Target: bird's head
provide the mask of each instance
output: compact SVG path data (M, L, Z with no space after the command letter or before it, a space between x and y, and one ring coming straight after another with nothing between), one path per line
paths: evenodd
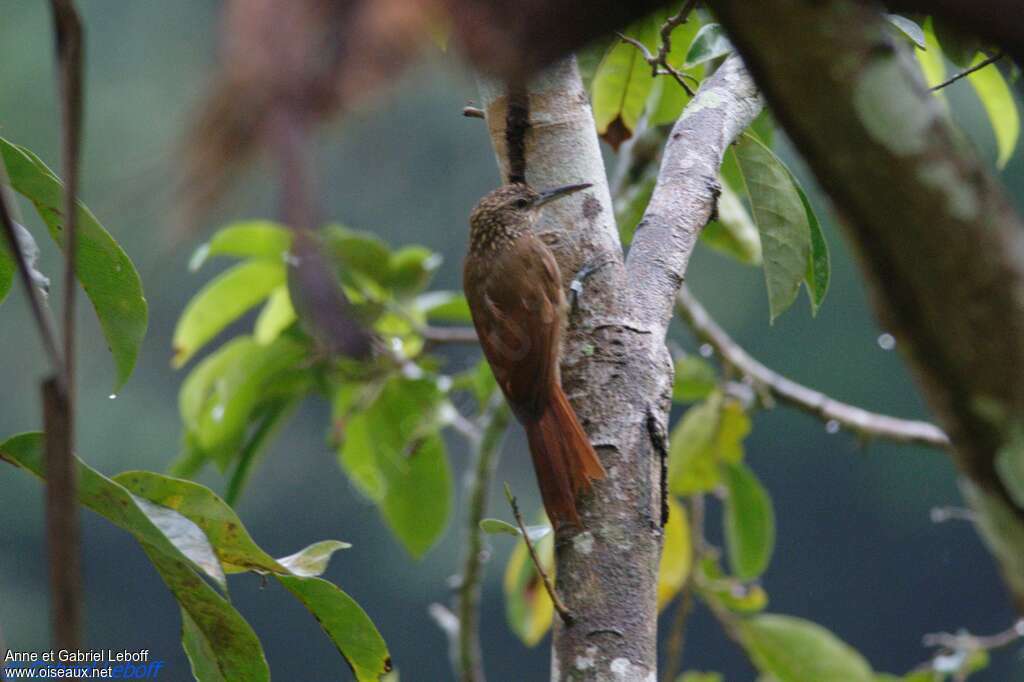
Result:
M542 207L551 202L592 186L591 183L572 184L543 190L536 190L524 183L512 183L500 187L487 194L477 203L470 216L470 235L471 249L478 252L500 248L504 243L512 240L523 232L530 229L539 214Z

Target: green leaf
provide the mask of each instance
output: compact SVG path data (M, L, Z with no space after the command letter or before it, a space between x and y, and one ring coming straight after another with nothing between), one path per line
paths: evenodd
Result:
M736 146L736 155L750 199L753 215L760 234L763 250L765 274L772 320L786 310L796 298L800 284L805 278L811 251L811 238L806 209L786 167L765 145L751 135L744 135Z
M417 559L438 540L446 527L451 505L451 475L443 441L439 434L439 410L443 396L433 379L411 379L396 377L389 379L371 406L352 417L345 426L345 436L339 455L343 469L361 492L376 503L389 526L408 551Z
M339 225L329 225L322 232L322 238L336 261L342 265L344 270L358 273L373 280L382 285L391 272L391 255L388 244L372 233L353 230Z
M116 392L132 373L148 323L148 309L139 276L130 259L84 204L78 202L76 275L93 305L117 369ZM63 249L63 184L51 170L31 151L0 138L0 151L13 188L31 201L46 224L53 240Z
M717 372L709 363L699 356L691 354L685 354L675 360L675 376L673 388L673 400L680 402L693 402L708 397L717 385L718 379Z
M726 575L719 564L716 556L705 555L698 564L697 585L704 600L712 600L722 607L737 613L747 614L761 612L767 604L768 599L767 594L759 584L747 585L736 579Z
M76 457L75 462L78 481L78 502L101 515L120 528L132 534L140 543L168 556L201 568L209 567L208 556L208 544L202 547L193 531L194 523L171 509L157 508L131 493L121 485L97 472ZM0 444L0 458L28 472L45 481L44 471L43 438L41 433L32 432L14 436ZM223 574L218 565L210 576L223 585Z
M895 14L887 14L886 17L890 24L897 29L912 42L917 46L923 50L927 49L926 41L924 31L921 26L914 21L901 15Z
M670 490L673 494L682 495L713 490L719 480L719 469L714 447L723 395L716 390L705 401L690 408L672 431L670 441L668 473Z
M325 540L310 545L294 554L279 559L276 561L293 575L300 577L318 577L325 571L331 557L337 551L351 547L350 543L334 540Z
M598 67L591 85L593 112L598 133L616 149L622 141L629 138L635 130L647 104L654 82L652 70L637 47L622 41L617 41L607 52ZM643 43L649 50L656 49L657 28L652 20L646 19L629 28L625 33Z
M521 539L515 546L507 564L503 582L505 597L506 618L511 630L527 647L532 647L539 643L551 625L554 612L554 606L529 556L528 548ZM554 551L553 535L550 534L534 546L542 566L551 580L555 580Z
M433 274L443 261L440 255L423 246L412 245L401 248L390 256L389 265L389 273L385 284L399 295L409 295L421 291L429 282Z
M656 168L652 165L644 176L627 186L622 195L615 203L616 217L620 239L624 246L628 246L631 242L635 232L653 193L657 178Z
M333 584L319 578L275 575L276 579L297 598L313 615L345 659L358 682L377 682L380 677L392 669L391 659L386 644L372 621L361 607L350 596Z
M664 542L659 568L657 590L657 603L659 611L663 609L669 604L686 582L692 565L692 547L689 521L685 509L672 495L667 498L669 512L668 520L663 530Z
M683 64L685 68L690 68L718 58L731 53L734 49L723 28L718 23L710 23L701 27L691 44Z
M505 534L520 537L522 534L518 527L505 521L498 519L489 518L481 520L479 525L482 530L489 534ZM551 525L536 525L534 526L526 526L526 534L530 541L535 543L542 539L552 531Z
M726 499L724 520L726 544L733 574L742 580L751 580L759 576L767 568L774 548L775 536L774 512L770 497L753 472L743 463L731 463L724 466L724 480L729 493Z
M995 467L999 478L1005 487L1010 497L1019 507L1024 508L1024 426L1016 422L1009 430L1004 443L996 454Z
M986 112L997 142L998 155L996 164L998 168L1003 169L1012 156L1018 142L1020 131L1020 118L1014 98L1002 74L995 65L990 65L970 74L968 78ZM978 53L971 66L983 61L983 55Z
M266 303L262 309L256 321L253 334L256 341L262 345L266 345L272 342L297 319L295 311L292 306L287 286L283 285L275 289L270 295Z
M719 421L714 443L717 456L722 462L735 464L742 461L744 454L742 442L751 431L751 423L750 418L740 401L731 398L723 401L719 417Z
M300 367L306 356L302 346L283 336L268 345L261 345L251 338L242 336L233 339L197 365L183 383L179 396L179 408L187 434L191 436L194 444L223 468L238 454L255 411L261 405L288 396L304 393L309 374Z
M208 488L193 482L146 471L128 471L117 475L112 479L137 496L158 505L172 509L198 526L209 540L226 573L235 573L247 571L268 572L283 572L288 570L265 552L254 542L234 510Z
M761 614L738 622L738 633L754 664L761 672L773 675L781 682L872 682L873 674L870 666L861 655L826 629L814 623L790 616L771 614Z
M451 322L470 323L472 320L467 301L463 293L456 291L435 291L420 295L414 306L425 314L426 319L432 322L442 321Z
M703 243L745 264L762 265L762 252L761 239L757 227L737 193L722 179L721 190L717 205L717 219L709 222L701 232L700 237Z
M805 209L810 230L811 242L811 252L806 275L804 281L807 288L812 310L812 315L816 315L827 294L830 281L830 254L818 219L803 189L794 177L794 183Z
M207 677L196 677L201 682L224 680L243 680L255 682L269 682L270 676L265 656L257 636L247 622L229 603L198 576L186 563L166 555L143 542L143 549L183 610L183 645L192 665L192 669Z
M189 302L177 324L172 341L173 349L172 365L176 368L183 366L200 349L228 325L268 296L278 287L285 283L286 274L284 262L257 259L244 262L222 273L203 287Z
M246 259L253 258L284 262L293 239L290 232L286 227L274 222L262 220L256 220L233 223L217 231L209 241L197 248L190 260L189 268L194 271L199 269L211 256L228 256Z
M925 49L914 51L925 77L925 81L929 88L933 88L944 81L946 77L946 65L941 48L935 36L931 18L929 16L924 25ZM941 90L933 93L944 101L944 96Z

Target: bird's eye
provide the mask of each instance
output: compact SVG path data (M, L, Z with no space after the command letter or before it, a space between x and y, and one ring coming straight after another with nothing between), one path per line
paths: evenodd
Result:
M522 209L528 207L530 203L527 199L523 198L519 198L514 201L514 207Z

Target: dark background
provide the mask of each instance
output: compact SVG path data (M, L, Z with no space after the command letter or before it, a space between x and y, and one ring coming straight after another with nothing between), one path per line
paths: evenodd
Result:
M114 369L90 309L82 305L79 451L93 466L108 474L135 468L163 470L176 453L179 434L176 395L184 373L170 370L170 335L185 302L220 266L189 274L188 256L217 223L274 214L274 191L267 164L257 162L200 235L183 235L173 230L175 154L215 58L217 6L207 0L132 2L81 0L88 38L83 198L139 266L152 319L136 372L117 399L109 400ZM943 453L877 442L864 450L847 434L828 435L821 423L790 409L758 413L746 452L775 498L779 538L773 562L764 579L772 611L815 619L861 651L879 671L902 672L928 657L920 642L923 633L962 628L985 634L1008 627L1014 616L991 560L968 522L931 523L932 506L961 505L953 470ZM317 139L326 215L355 228L374 230L393 244L424 243L446 256L436 286L458 288L468 210L499 181L484 124L459 115L464 102L477 96L472 76L455 56L434 51L378 99ZM418 563L407 556L343 476L326 441L327 405L311 399L277 440L238 508L254 539L273 554L284 555L319 539L339 538L355 546L336 556L326 576L358 599L381 629L404 681L450 679L446 640L427 615L429 603L449 600L446 578L458 569L462 503L444 540ZM720 320L755 356L797 380L864 407L910 417L928 416L897 352L883 352L859 276L832 218L823 225L833 254L832 291L816 320L803 299L770 327L762 275L699 247L687 276L691 286ZM135 542L98 516L83 513L88 646L148 650L169 661L171 681L188 679L175 604ZM58 169L58 127L49 18L45 2L0 1L0 134L37 152ZM49 649L41 486L22 472L0 465L0 633L14 650ZM246 575L232 579L233 601L259 633L276 680L348 679L345 664L303 608L276 585L261 589L258 578ZM40 428L37 383L45 369L21 290L15 290L0 311L0 436ZM492 680L543 680L548 674L547 642L528 650L505 628L500 580L511 542L496 538L484 588L482 641ZM706 613L698 611L689 630L686 668L724 671L729 680L753 680L754 671ZM984 157L994 159L994 144L979 107L963 84L949 90L955 114ZM534 488L520 432L507 440L499 474L532 504ZM995 653L992 667L976 680L1024 680L1021 646ZM28 206L21 209L44 250L43 269L57 279L55 251ZM1024 188L1019 155L1003 175L1013 191ZM450 454L460 482L467 457L460 441L451 441ZM491 515L509 516L499 495L494 495ZM777 141L776 148L802 172L787 145ZM223 480L208 474L202 481L221 491ZM824 216L827 204L816 191L812 198ZM694 342L677 328L680 343L692 350Z

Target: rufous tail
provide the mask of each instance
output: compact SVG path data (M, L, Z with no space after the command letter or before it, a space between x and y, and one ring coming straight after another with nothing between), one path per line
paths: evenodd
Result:
M543 502L549 518L554 526L567 522L582 526L576 506L577 495L589 489L592 481L605 478L605 471L560 386L555 385L552 398L540 419L524 424Z

